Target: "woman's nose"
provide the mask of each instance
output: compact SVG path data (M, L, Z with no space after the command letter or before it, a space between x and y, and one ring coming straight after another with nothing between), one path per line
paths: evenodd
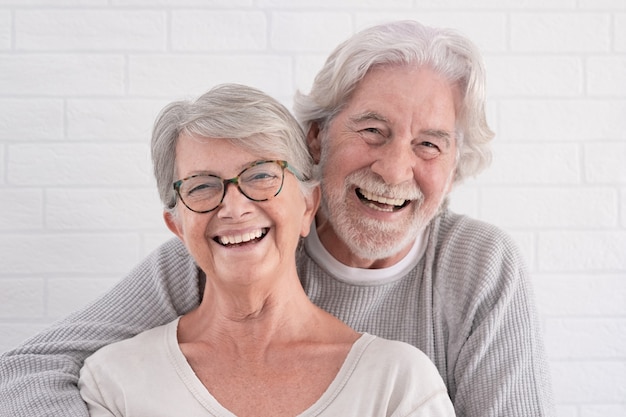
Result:
M246 213L250 212L251 208L250 205L254 203L242 193L237 184L233 182L230 182L226 184L225 183L224 196L220 205L218 208L218 216L226 218L236 218L240 217Z

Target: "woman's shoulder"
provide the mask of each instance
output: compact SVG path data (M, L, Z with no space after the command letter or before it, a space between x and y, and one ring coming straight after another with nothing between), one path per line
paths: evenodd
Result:
M125 369L129 366L139 363L145 364L149 358L159 358L160 353L165 349L167 340L173 333L175 338L175 332L177 320L167 324L150 329L140 333L133 337L110 344L101 348L85 360L85 365L93 368L97 368L103 366L110 369L111 366L115 366L121 369Z
M409 415L422 407L431 407L436 405L446 410L453 410L447 394L447 389L439 372L434 364L427 355L417 348L407 343L376 337L369 343L362 366L365 370L361 376L371 385L366 388L373 393L388 398L390 407L398 412L398 415ZM450 413L439 413L438 415L453 415Z
M367 360L372 360L379 364L380 369L384 369L404 378L418 375L423 382L425 378L430 378L435 385L443 384L443 383L436 367L427 355L415 346L401 341L392 340L365 334L371 339L366 352Z

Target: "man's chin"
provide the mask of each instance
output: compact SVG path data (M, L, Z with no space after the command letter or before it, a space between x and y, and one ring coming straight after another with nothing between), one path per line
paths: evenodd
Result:
M417 237L418 231L404 230L387 231L373 230L364 230L363 226L355 226L350 230L361 230L361 233L348 233L346 237L340 230L338 234L352 253L360 258L370 260L379 260L394 257L403 252L410 246L411 246Z
M420 220L414 211L410 211L408 206L402 213L397 213L393 216L393 220L382 220L374 218L368 216L367 210L363 211L356 206L348 204L342 205L337 204L333 205L322 204L318 213L318 220L324 220L334 232L334 234L349 251L355 256L362 259L375 261L395 257L404 252L413 244L423 227L420 226ZM337 201L335 199L327 197L327 201Z

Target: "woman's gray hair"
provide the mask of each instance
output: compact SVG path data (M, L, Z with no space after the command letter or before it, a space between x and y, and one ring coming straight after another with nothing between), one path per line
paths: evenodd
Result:
M176 174L176 146L179 136L184 133L201 137L217 138L232 141L246 150L258 154L266 154L272 157L286 160L299 174L303 192L307 192L317 184L312 178L313 161L307 149L304 135L298 123L288 110L276 100L261 91L251 87L237 84L222 84L212 89L195 100L176 101L166 106L157 117L152 133L151 150L154 172L160 197L166 210L171 210L175 207L177 199L173 186Z
M316 77L309 95L296 93L294 111L303 128L308 131L313 123L317 123L322 131L347 103L359 82L371 68L378 66L428 66L460 88L462 97L457 116L457 167L455 175L455 183L477 174L490 164L491 158L489 143L494 136L486 121L485 110L485 71L481 56L473 43L463 36L451 30L428 27L414 21L397 21L368 28L356 34L341 44L333 51Z

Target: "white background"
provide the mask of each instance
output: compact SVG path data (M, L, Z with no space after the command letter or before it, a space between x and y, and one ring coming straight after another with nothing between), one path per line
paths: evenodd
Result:
M151 175L148 147L151 126L157 112L170 100L197 96L219 82L241 82L261 88L290 106L296 88L307 91L323 60L335 45L362 27L389 19L415 19L427 24L457 28L476 42L484 55L488 72L488 115L496 135L493 167L453 193L452 208L503 227L518 241L532 270L553 377L559 417L597 417L626 416L626 0L344 0L0 0L0 351L4 351L102 293L170 234L162 223L160 205Z

